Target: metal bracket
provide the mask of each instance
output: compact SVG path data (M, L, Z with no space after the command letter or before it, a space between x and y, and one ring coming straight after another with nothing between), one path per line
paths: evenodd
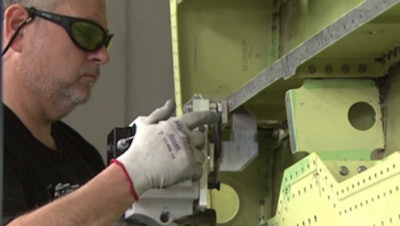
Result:
M258 155L257 130L257 122L255 116L244 107L240 107L233 113L232 118L232 141L222 141L222 156L219 171L241 171L248 166L253 159Z

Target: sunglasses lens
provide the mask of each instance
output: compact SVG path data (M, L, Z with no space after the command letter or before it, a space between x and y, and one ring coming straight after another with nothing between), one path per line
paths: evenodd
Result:
M100 48L104 43L105 35L103 30L99 27L94 24L89 23L85 22L74 22L71 27L71 29L73 37L78 45L79 45L83 48L88 51L94 51Z

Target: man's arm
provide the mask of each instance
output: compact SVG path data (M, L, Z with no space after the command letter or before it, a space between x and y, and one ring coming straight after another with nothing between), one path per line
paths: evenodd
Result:
M112 224L146 191L153 188L164 188L183 180L192 179L196 180L200 178L202 173L202 164L205 158L201 152L206 140L206 133L194 129L210 123L217 123L221 118L216 112L191 112L178 118L172 117L175 107L174 102L168 101L164 106L155 110L147 117L139 117L132 124L136 129L136 133L128 150L118 158L113 160L111 165L82 187L68 195L11 221L7 226L55 226L83 226L87 225L94 226L108 226Z
M28 225L33 226L77 226L93 225L100 226L109 226L116 222L125 210L129 208L134 201L130 188L129 182L125 174L121 168L115 164L111 164L97 176L79 189L38 209L21 216L10 222L7 226L24 226Z

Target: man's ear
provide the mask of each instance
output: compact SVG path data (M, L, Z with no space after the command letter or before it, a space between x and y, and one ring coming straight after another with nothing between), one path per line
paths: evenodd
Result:
M9 42L12 37L17 31L17 30L24 22L25 24L27 20L30 20L30 16L28 12L22 5L18 4L14 4L7 8L4 13L3 24L3 36L4 38L3 43L3 47ZM15 51L19 52L22 50L23 44L22 46L23 33L23 29L21 29L18 33L18 34L12 42L10 48L11 48Z

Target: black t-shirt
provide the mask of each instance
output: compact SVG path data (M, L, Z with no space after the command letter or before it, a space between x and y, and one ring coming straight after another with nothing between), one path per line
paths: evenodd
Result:
M34 137L24 125L10 109L3 105L4 109L4 162L3 205L3 224L13 218L28 211L32 210L57 198L77 189L104 169L105 165L98 151L75 131L64 123L60 121L54 123L52 127L52 134L56 141L58 147L57 151L49 149Z

